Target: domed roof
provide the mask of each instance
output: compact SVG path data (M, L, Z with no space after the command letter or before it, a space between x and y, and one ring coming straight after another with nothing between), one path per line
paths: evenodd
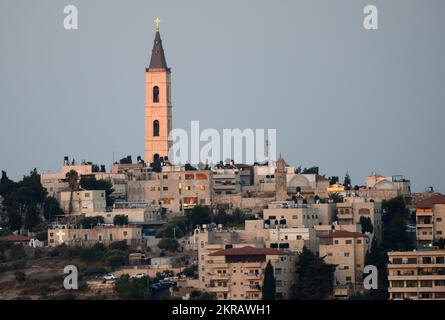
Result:
M311 186L309 181L305 176L298 174L291 178L291 179L288 184L288 187L294 188L299 187L309 187Z
M382 180L374 185L375 189L380 190L390 190L397 189L397 186L393 183L387 180Z

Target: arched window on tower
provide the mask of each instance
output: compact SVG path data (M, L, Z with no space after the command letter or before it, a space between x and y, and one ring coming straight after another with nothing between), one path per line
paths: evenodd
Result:
M153 89L153 103L158 103L159 101L159 88L158 86L154 86Z
M157 120L156 119L153 123L153 136L159 136L159 121Z

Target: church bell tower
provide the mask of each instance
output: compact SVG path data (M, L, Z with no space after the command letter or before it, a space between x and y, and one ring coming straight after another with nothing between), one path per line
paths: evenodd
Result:
M172 128L171 82L171 71L167 66L159 30L159 18L155 18L156 30L150 63L148 68L146 68L146 75L145 79L146 87L145 120L145 162L149 163L153 162L156 158L164 157L168 157L169 149L172 143L167 139Z

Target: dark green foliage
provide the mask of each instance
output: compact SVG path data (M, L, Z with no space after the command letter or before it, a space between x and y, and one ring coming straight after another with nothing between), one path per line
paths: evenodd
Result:
M114 268L125 265L126 264L128 259L128 255L125 251L112 249L113 250L108 250L105 254L103 258L104 263L108 266Z
M369 217L365 217L361 216L360 219L360 223L362 227L362 233L368 232L371 233L373 232L373 226L370 218Z
M19 230L22 228L23 224L23 219L19 211L19 208L17 204L15 204L7 207L7 211L8 221L10 229L14 231Z
M314 167L306 168L303 169L301 173L304 174L318 174L319 172L319 167L315 166Z
M24 258L26 257L26 253L23 247L23 245L19 244L15 244L11 246L9 250L9 259L13 261L19 260Z
M438 241L434 242L434 246L436 246L440 248L440 249L444 249L445 247L445 240L444 238L440 238Z
M100 261L103 257L105 253L106 249L103 244L99 243L96 243L95 245L90 248L82 248L79 255L82 260L89 262Z
M118 225L122 226L124 225L128 225L128 216L126 215L115 215L113 219L113 223L114 225Z
M0 254L4 254L6 251L7 250L13 245L13 242L8 240L0 239Z
M183 269L183 274L188 277L195 278L197 277L198 269L198 265L194 264L195 265L192 265Z
M329 198L330 199L335 203L339 203L343 202L343 197L340 193L336 192L332 192L328 194Z
M263 300L275 300L276 292L276 286L273 267L270 262L271 261L268 261L264 274L264 278L263 282L262 291Z
M112 250L120 250L125 251L129 248L127 243L124 239L124 241L113 242L109 245L109 249Z
M184 236L184 234L182 230L177 224L173 223L166 223L159 228L156 233L156 238L180 238Z
M161 249L172 252L176 252L179 247L179 243L174 239L170 238L165 238L161 240L160 239L158 246Z
M190 300L216 300L216 294L214 293L200 292L202 291L196 290L192 290L190 294Z
M43 208L43 212L45 219L50 220L51 220L58 216L62 216L64 215L64 211L62 210L58 201L55 197L50 196L46 198L44 204Z
M24 225L25 229L32 231L34 231L34 227L38 225L40 221L39 214L39 213L35 204L32 204L27 207L25 216Z
M379 245L376 239L373 239L371 246L371 251L366 254L365 261L365 265L373 265L377 267L378 273L378 288L375 290L368 290L364 295L367 299L376 300L388 300L388 290L387 292L388 285L388 281L387 266L388 260L387 251Z
M47 241L48 239L48 232L46 231L41 231L36 234L36 236L37 240L41 241L44 242L42 241Z
M104 218L101 216L98 216L94 217L85 217L80 220L79 223L82 227L86 229L93 228L99 224L103 224L104 222Z
M406 225L409 220L409 210L406 208L404 199L400 196L389 200L383 200L382 207L384 213L382 219L384 227L383 241L382 246L387 250L405 251L414 249L415 245L414 239L405 231Z
M189 212L186 215L191 229L195 228L198 225L207 224L211 222L211 215L210 208L207 206L203 206L199 205L197 206L196 206Z
M326 264L323 257L319 257L305 247L299 255L299 259L296 267L297 279L296 283L292 289L293 293L293 298L299 300L323 300L329 298L333 291L335 266L333 265Z
M122 275L116 282L115 287L115 291L117 292L119 299L124 300L145 300L150 299L151 295L149 284L149 278L145 277L139 279L133 278L135 279L130 279L128 275Z

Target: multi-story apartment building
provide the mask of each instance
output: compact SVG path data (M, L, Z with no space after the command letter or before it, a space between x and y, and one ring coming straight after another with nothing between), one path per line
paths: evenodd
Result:
M110 226L100 225L90 229L80 228L74 228L74 226L64 225L58 225L48 229L48 245L52 247L63 244L71 246L91 246L97 243L101 243L107 245L113 242L125 241L130 245L139 245L142 241L142 232L140 227L120 226Z
M427 246L442 238L445 238L445 195L435 195L417 203L416 216L416 235L417 241L420 246L427 245Z
M365 257L370 247L370 242L367 236L359 232L339 231L335 231L325 235L320 236L319 254L323 257L326 263L336 265L335 275L334 273L335 296L339 297L344 295L344 289L348 288L353 291L361 289L363 272L365 265Z
M85 216L89 217L100 216L104 218L104 224L113 224L114 218L117 216L127 216L129 225L135 225L139 226L150 225L158 225L162 224L166 222L166 218L162 213L162 207L154 205L149 205L145 203L123 202L115 202L112 211L102 212L96 212L86 213Z
M212 170L213 180L213 190L215 194L233 194L237 193L241 191L240 176L240 170L233 165L219 165Z
M276 226L294 228L305 228L320 224L321 217L320 216L320 210L309 205L303 204L297 204L294 202L271 202L263 212L263 218L265 221L271 228Z
M436 250L420 250L408 252L388 252L389 259L388 270L388 274L389 286L388 291L391 299L436 300L445 300L445 250Z
M291 286L294 282L295 271L294 268L295 263L294 256L286 252L279 250L267 248L256 248L247 246L239 248L230 248L216 251L209 254L206 258L206 265L205 272L201 279L203 290L208 292L215 293L218 299L232 299L241 300L262 299L262 287L264 279L264 273L267 263L270 261L274 269L274 275L276 283L276 290L277 298L289 299Z
M104 190L79 190L72 193L68 190L59 192L58 197L59 203L65 214L69 214L70 206L70 202L72 205L72 210L71 215L84 215L90 213L94 214L95 213L104 212L106 209L106 196Z
M382 232L382 201L370 201L366 198L362 197L346 197L343 202L337 204L337 220L340 225L360 224L360 217L369 218L372 224L373 228L373 234L379 242L381 240Z
M167 209L170 213L176 214L192 208L197 205L205 205L210 206L212 198L212 188L213 182L212 175L210 170L206 170L186 171L182 168L169 167L163 167L163 171L159 173L155 172L150 172L146 173L135 180L128 182L128 201L135 202L144 202L155 205L161 205Z

